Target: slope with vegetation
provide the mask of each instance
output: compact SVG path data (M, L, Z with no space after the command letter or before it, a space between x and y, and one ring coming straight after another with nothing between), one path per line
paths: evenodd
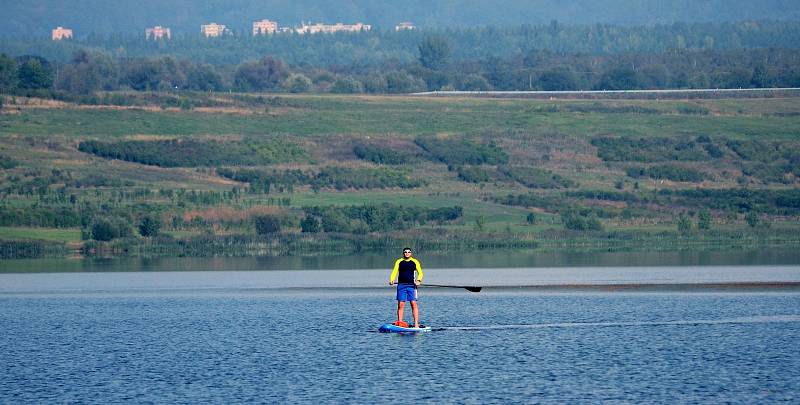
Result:
M0 254L3 258L61 256L77 252L86 255L289 255L359 252L411 244L423 250L455 250L488 248L589 249L695 249L771 245L797 249L800 212L800 104L796 98L677 101L651 100L607 100L603 101L307 95L216 95L185 93L98 93L97 98L135 100L134 106L58 103L44 99L4 96L0 127ZM215 107L160 107L147 101L169 96L192 106L213 100Z

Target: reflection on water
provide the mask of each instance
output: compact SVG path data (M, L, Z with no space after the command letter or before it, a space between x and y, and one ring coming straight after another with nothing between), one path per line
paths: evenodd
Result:
M544 252L517 250L474 251L456 254L427 254L423 252L418 255L425 268L507 268L530 267L579 267L676 266L762 265L791 265L800 264L800 251L774 248L760 248L751 250L719 251L624 252ZM61 259L11 260L0 261L0 273L25 272L105 272L128 271L196 271L334 269L388 269L398 255L396 251L385 254L370 254L339 256L293 257L259 257L237 258L222 257L200 258L128 258L71 260Z
M388 283L389 269L333 269L329 270L215 271L78 272L64 273L12 273L0 274L0 298L5 294L98 294L125 295L141 293L164 295L225 295L245 292L253 294L270 294L313 290L318 292L346 290L350 293L366 290L390 290ZM443 290L481 297L488 290L507 292L522 289L573 289L577 286L611 289L648 287L650 291L687 290L687 286L701 286L704 290L713 285L715 289L746 285L748 289L785 289L797 290L800 286L800 265L779 266L760 265L756 266L674 266L582 267L474 268L433 268L425 273L425 281L420 289L422 295ZM482 293L471 293L462 288L436 288L427 284L436 284L452 286L472 285L485 287Z
M574 322L527 324L494 325L472 326L455 326L435 328L432 331L457 331L461 330L466 331L474 330L478 331L491 330L522 329L557 328L583 328L606 327L630 327L653 326L688 325L714 325L737 324L783 323L789 323L800 322L800 316L796 315L776 315L772 316L757 316L741 317L725 319L701 320L687 320L648 322Z

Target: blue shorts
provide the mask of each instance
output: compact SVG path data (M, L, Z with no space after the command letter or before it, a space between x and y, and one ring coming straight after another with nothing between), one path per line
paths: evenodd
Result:
M397 301L417 301L417 290L415 284L398 284L397 289L397 295L396 297Z

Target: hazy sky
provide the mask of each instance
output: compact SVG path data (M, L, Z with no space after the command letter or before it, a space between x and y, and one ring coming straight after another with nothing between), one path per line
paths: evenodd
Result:
M554 19L564 23L656 24L660 23L781 19L800 20L800 1L796 0L503 0L338 0L129 0L125 1L93 0L1 0L0 4L6 29L1 35L46 35L53 26L62 25L75 29L78 36L90 33L139 32L149 26L159 25L168 26L176 33L198 33L200 24L211 22L226 24L233 29L248 30L253 20L268 18L286 26L296 25L303 21L334 23L358 21L389 29L401 21L411 21L421 26L511 25L547 23Z

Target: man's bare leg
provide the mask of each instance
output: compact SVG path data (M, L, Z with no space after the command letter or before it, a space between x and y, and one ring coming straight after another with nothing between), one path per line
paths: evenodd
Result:
M404 311L404 306L405 302L403 301L398 301L397 312L397 319L398 323L403 321ZM414 308L414 304L412 301L412 308Z
M419 315L418 306L416 301L411 301L412 312L414 320L414 327L417 328L419 327Z

